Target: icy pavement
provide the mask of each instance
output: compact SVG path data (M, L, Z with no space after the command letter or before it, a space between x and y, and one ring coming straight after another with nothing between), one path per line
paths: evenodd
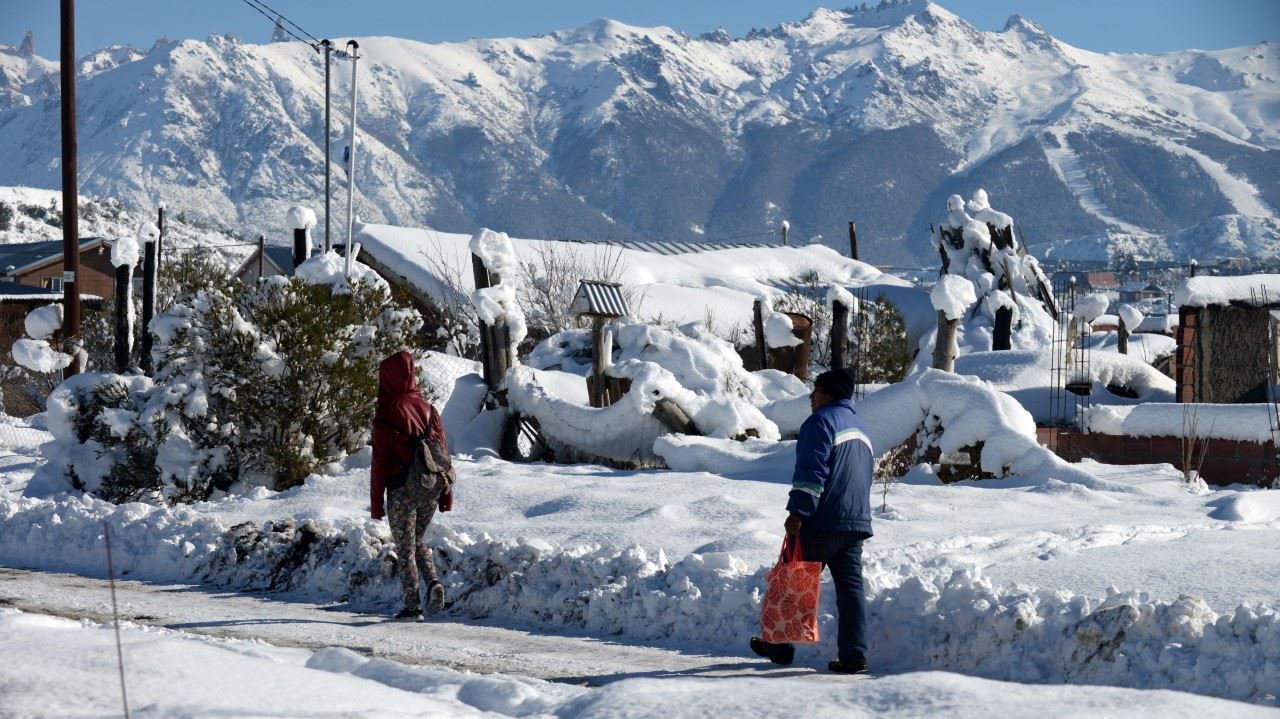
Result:
M940 672L921 672L876 678L836 676L730 657L698 656L563 637L551 637L440 622L407 624L384 622L328 608L189 589L122 582L117 588L126 619L121 622L123 668L130 707L137 716L358 716L667 717L741 716L794 717L801 706L807 715L907 717L944 714L957 717L1073 715L1204 719L1278 716L1277 710L1170 691L1144 691L1092 686L1034 686L1005 683ZM107 715L121 710L117 658L111 626L93 623L110 612L106 582L69 576L3 570L2 602L51 604L56 614L88 617L80 621L0 607L0 692L4 712L24 716ZM539 670L550 670L559 683L530 677ZM590 666L589 674L566 676L564 670ZM237 620L208 619L231 613ZM332 644L359 637L347 646Z

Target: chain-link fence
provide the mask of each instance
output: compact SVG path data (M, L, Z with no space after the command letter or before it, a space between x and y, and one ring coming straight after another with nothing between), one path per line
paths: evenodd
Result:
M420 357L418 370L422 395L436 407L443 408L448 402L453 392L458 378L468 374L480 374L482 370L480 363L467 359L439 352L426 351Z
M31 427L21 420L0 413L0 450L13 450L34 448L51 440L52 436L49 432Z

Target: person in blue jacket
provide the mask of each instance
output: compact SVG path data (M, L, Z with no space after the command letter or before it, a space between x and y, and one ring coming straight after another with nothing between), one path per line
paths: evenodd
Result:
M827 665L832 672L858 674L867 672L866 605L862 567L862 543L872 536L870 495L873 476L874 452L865 428L851 404L855 381L847 369L827 371L817 377L810 398L812 413L801 427L796 448L796 462L784 526L789 537L798 535L804 560L824 562L831 573L836 593L838 620L838 658ZM755 636L751 641L752 650L778 664L790 664L794 656L794 645L768 643Z

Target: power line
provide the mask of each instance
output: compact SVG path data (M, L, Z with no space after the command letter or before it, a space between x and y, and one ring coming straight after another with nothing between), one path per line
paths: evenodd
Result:
M269 19L296 40L310 46L317 51L321 49L319 40L292 21L260 0L241 0L247 5ZM282 22L292 26L307 36L310 40L303 39L288 28Z

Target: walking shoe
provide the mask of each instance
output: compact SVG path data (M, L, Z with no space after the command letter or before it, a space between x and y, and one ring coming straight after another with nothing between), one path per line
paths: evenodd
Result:
M411 621L420 619L422 615L421 610L407 607L394 616L396 620Z
M852 662L848 663L837 660L831 660L828 665L829 671L836 673L844 674L863 675L868 674L868 665L864 662Z
M427 593L428 597L428 604L427 609L429 613L434 614L438 613L443 610L445 601L445 587L441 582L433 580L429 585Z
M786 665L791 664L794 658L795 649L793 645L787 644L776 644L763 641L760 637L751 637L749 645L752 651L756 654L768 659L775 664Z

